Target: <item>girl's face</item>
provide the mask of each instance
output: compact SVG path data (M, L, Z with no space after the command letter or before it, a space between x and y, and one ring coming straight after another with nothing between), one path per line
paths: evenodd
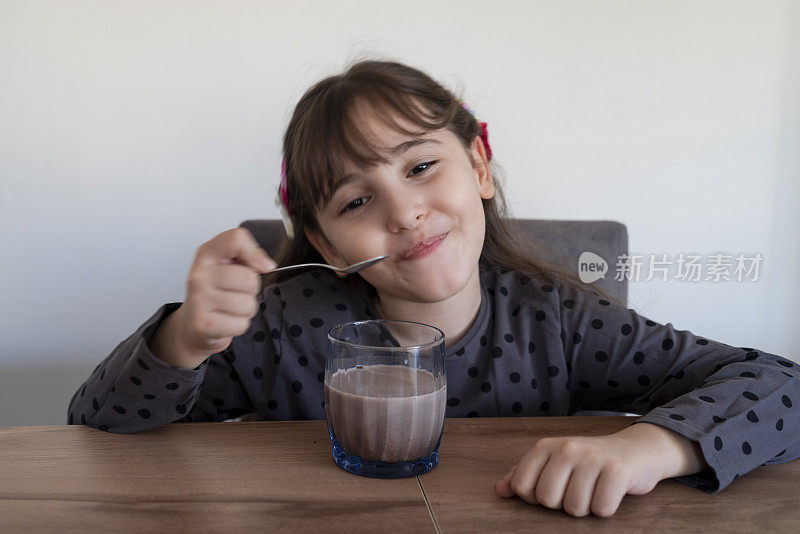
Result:
M494 196L494 186L482 142L477 136L471 146L470 153L478 165L474 168L459 138L449 130L443 129L417 136L409 136L390 128L372 113L360 113L359 123L388 162L364 169L344 161L345 179L334 192L329 203L318 210L318 218L323 235L307 232L307 237L328 263L339 267L385 254L390 257L358 274L377 289L381 298L388 296L414 302L438 302L459 294L476 275L485 233L484 213L481 200ZM411 125L398 120L404 129L414 130Z

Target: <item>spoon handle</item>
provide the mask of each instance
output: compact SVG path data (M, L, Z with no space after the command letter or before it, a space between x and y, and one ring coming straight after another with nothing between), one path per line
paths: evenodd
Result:
M261 273L264 274L268 274L280 271L293 269L297 268L308 267L321 267L328 268L337 271L341 269L330 265L317 263L307 263L305 264L299 264L281 267L272 270L267 273Z
M309 263L299 264L281 267L268 272L260 274L267 274L278 271L304 267L324 267L332 270L349 274L355 273L367 268L376 263L388 257L388 255L382 255L370 259L355 263L344 268L339 268L331 265L318 263Z

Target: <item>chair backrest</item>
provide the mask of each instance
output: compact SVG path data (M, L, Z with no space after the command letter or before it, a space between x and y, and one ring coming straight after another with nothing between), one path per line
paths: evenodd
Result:
M627 303L628 286L626 276L617 281L614 275L618 256L628 253L628 238L626 226L620 222L608 220L572 220L518 219L518 223L524 232L543 248L540 252L544 258L563 266L575 274L579 273L579 258L585 252L591 252L604 259L608 267L605 277L592 283L604 289L624 303ZM247 228L259 243L271 256L275 256L285 233L282 221L275 219L252 219L242 222L240 226Z

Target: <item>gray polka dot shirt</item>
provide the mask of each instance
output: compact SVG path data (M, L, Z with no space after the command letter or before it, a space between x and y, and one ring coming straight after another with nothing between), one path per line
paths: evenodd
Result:
M459 343L446 346L447 417L566 416L582 410L607 410L645 415L635 420L663 426L699 443L710 469L676 479L711 493L717 493L738 477L759 466L787 462L800 456L800 414L795 404L800 402L800 368L790 360L752 348L730 346L661 324L589 294L518 271L503 271L480 267L482 299L477 319ZM229 348L194 369L174 368L154 356L146 344L160 322L181 304L167 303L98 365L72 398L67 421L117 433L139 432L171 422L222 421L255 411L261 420L325 419L322 384L327 330L338 323L378 317L373 304L347 291L333 272L324 269L304 272L288 281L265 288L260 298L260 308L247 333L234 338Z

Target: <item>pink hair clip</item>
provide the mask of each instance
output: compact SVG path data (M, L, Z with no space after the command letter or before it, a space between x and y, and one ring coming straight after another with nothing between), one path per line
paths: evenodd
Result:
M481 131L480 136L484 145L486 152L488 161L491 161L492 157L492 151L489 143L488 134L488 127L486 122L479 122L479 127L480 125Z
M284 157L281 163L281 179L278 194L278 203L281 213L285 231L287 235L290 239L294 237L293 226L291 218L292 212L289 207L288 184L286 169L286 158Z
M486 122L482 122L478 120L473 110L464 102L460 99L456 99L461 103L462 107L470 113L478 122L480 129L480 136L482 141L484 145L488 160L491 161L492 155L492 151L489 143L488 132L488 126Z

